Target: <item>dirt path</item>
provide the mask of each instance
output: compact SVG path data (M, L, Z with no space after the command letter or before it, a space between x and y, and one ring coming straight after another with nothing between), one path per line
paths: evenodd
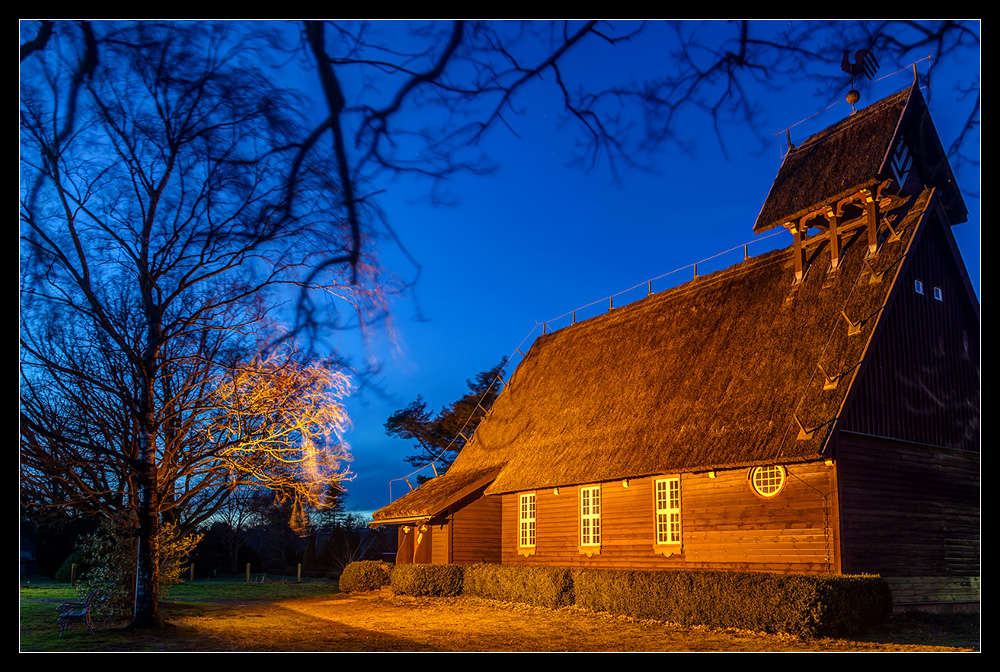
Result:
M252 603L240 606L220 605L220 611L186 615L181 604L168 616L182 639L187 631L197 631L199 637L214 639L213 650L301 651L867 651L956 651L952 648L897 644L885 639L866 642L830 639L813 640L748 632L676 627L656 622L639 622L576 609L553 610L466 598L414 598L375 593Z

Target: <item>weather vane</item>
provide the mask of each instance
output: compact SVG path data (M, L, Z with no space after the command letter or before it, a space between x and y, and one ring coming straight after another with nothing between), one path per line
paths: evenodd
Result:
M854 88L855 84L855 80L858 76L863 74L870 80L873 78L879 67L878 61L873 52L867 49L861 49L856 51L855 56L855 62L851 64L850 57L850 50L845 48L841 66L844 72L850 75L850 81L851 89L848 93L846 99L852 106L852 112L853 114L855 104L860 98L860 92Z

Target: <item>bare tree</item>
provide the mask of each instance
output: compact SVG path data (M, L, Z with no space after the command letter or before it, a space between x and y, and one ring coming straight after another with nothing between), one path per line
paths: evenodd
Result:
M236 488L225 500L217 511L212 531L218 531L220 543L227 557L229 565L229 571L235 573L239 571L238 560L240 550L246 546L246 531L258 521L261 501L258 490L252 486L245 485Z
M725 123L760 134L763 120L761 90L778 91L806 85L825 103L846 93L848 78L840 69L844 49L874 48L885 70L902 68L930 54L931 66L920 70L921 84L931 84L942 65L978 52L979 40L973 24L950 21L743 22L721 22L455 22L418 25L308 22L303 28L304 49L317 69L329 113L303 148L304 153L328 131L336 151L340 180L348 200L368 205L377 177L410 173L441 181L461 170L478 171L487 167L475 150L486 135L499 131L516 132L517 116L528 111L521 105L532 88L550 86L562 101L563 123L578 128L576 160L586 168L606 160L614 170L628 166L650 166L653 157L671 147L689 148L691 140L680 125L683 112L705 113L715 122L720 138ZM583 50L609 50L644 41L662 46L663 68L659 75L636 81L626 71L616 83L600 83L572 57ZM970 131L978 126L978 80L976 76L961 93L968 107ZM414 110L435 109L436 115L413 115ZM952 148L953 157L963 148L964 136ZM353 83L355 98L349 98L345 82Z
M319 153L298 161L294 186L286 178L303 133L294 98L274 85L253 65L253 53L223 25L106 24L99 36L90 26L60 24L47 44L24 60L22 74L22 388L22 455L24 480L49 493L52 501L87 507L128 507L137 517L140 545L134 626L159 623L156 559L160 516L175 509L203 516L247 473L258 484L304 492L305 472L340 474L343 457L335 441L326 441L344 389L338 373L300 361L294 351L273 351L267 338L283 286L304 292L333 315L337 298L362 315L378 309L373 267L362 255L349 252L357 242L340 215L339 192Z

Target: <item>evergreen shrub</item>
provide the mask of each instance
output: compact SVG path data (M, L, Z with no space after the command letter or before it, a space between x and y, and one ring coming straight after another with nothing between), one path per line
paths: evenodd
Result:
M379 561L356 561L348 564L344 569L339 579L339 590L345 593L377 590L386 585L390 585L390 576L395 565Z
M462 592L463 580L463 567L458 565L428 564L407 564L396 566L391 575L391 585L393 593L399 595L424 596L456 596Z
M557 608L573 604L573 593L572 570L564 568L533 566L517 566L494 564L478 564L465 567L463 594L509 602L514 602L551 608Z
M82 599L94 590L99 594L99 600L94 607L95 617L116 620L128 619L133 613L134 601L137 545L135 539L136 530L134 526L118 521L107 521L94 533L80 538L79 549L83 555L83 563L86 567L77 585L77 590ZM186 558L199 542L202 535L180 536L172 523L161 523L159 541L159 575L160 599L169 597L169 587L183 582L181 577L186 568Z

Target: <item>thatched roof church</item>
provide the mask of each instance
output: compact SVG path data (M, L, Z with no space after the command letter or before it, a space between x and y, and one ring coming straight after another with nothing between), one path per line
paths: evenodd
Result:
M875 572L891 578L899 602L978 601L979 367L979 306L949 228L966 220L967 211L918 88L912 88L877 102L789 150L753 229L758 232L784 225L792 234L793 244L538 338L451 469L375 513L375 524L400 524L400 562L489 562L635 568L728 568L831 573Z

